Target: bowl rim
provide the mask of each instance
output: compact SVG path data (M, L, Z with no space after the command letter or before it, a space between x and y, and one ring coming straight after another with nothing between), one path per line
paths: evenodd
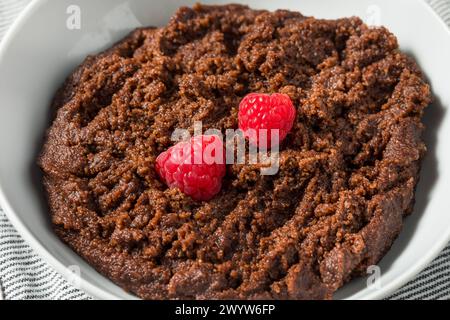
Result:
M51 267L62 276L65 280L69 281L71 274L63 263L57 259L49 252L23 223L10 204L3 190L2 184L0 182L0 205L3 211L9 220L28 245L32 248L35 253L40 257ZM9 28L0 43L0 65L3 61L3 57L18 31L22 28L26 20L38 10L42 6L48 2L48 0L32 0L19 14L18 16ZM79 277L79 288L94 298L115 300L120 299L113 294L94 285L82 277Z
M64 279L69 280L72 274L67 269L65 265L51 254L22 222L18 215L14 211L7 198L0 181L0 206L14 227L26 242L33 250L41 258L51 267L61 275ZM405 269L402 275L384 285L382 289L367 293L364 299L381 299L388 296L412 279L428 265L446 246L450 240L450 223L447 232L428 251L428 253L417 260L415 264L411 265ZM26 20L38 10L42 6L48 2L48 0L32 0L21 12L9 28L0 43L0 65L3 61L4 55L18 32L23 26ZM105 299L116 300L121 298L99 287L80 276L78 288L82 290L95 299ZM450 38L450 28L432 7L424 0L414 0L422 6L423 10L435 18Z

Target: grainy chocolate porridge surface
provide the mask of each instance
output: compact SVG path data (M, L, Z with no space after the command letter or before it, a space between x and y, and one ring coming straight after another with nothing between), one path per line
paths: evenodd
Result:
M357 18L322 20L287 11L256 11L240 5L214 6L197 5L192 8L180 8L165 27L138 29L106 52L88 58L67 80L54 99L55 118L47 133L39 160L53 224L57 234L100 272L124 288L145 299L329 299L337 289L353 277L365 273L368 266L376 264L387 251L401 230L403 217L412 211L415 187L419 177L420 161L426 149L421 139L423 110L430 102L430 90L414 61L399 51L396 37L384 28L370 28ZM289 95L298 111L294 126L280 148L280 170L275 176L262 176L258 165L228 165L220 194L205 202L196 202L176 189L168 189L158 178L154 169L155 157L175 143L170 140L174 128L192 129L194 121L202 121L205 129L237 128L237 113L240 100L250 92L272 93L277 92Z

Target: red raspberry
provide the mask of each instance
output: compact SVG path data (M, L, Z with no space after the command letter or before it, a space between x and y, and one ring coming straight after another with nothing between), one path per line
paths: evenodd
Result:
M195 136L188 141L180 142L166 151L161 153L157 158L155 168L159 175L170 188L175 187L179 188L182 192L190 196L195 200L204 201L208 200L215 196L220 190L222 181L226 171L224 147L220 138L215 135L202 135Z
M244 97L239 106L238 119L239 123L239 127L247 138L252 138L252 132L256 134L255 138L258 145L263 148L271 146L271 129L279 129L279 143L281 143L292 128L296 115L296 111L290 98L284 94L275 93L271 95L256 93L251 93ZM267 129L267 141L259 141L259 129Z

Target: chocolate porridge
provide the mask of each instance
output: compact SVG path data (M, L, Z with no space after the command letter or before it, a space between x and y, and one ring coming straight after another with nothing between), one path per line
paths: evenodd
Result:
M39 159L53 225L58 236L100 272L125 289L144 299L330 299L335 291L355 276L366 274L367 266L376 264L389 249L402 227L403 218L413 210L415 187L419 177L420 162L426 150L421 138L423 109L430 103L430 89L414 61L399 50L396 37L383 27L369 28L358 18L322 20L283 10L273 12L253 10L241 5L213 6L196 5L192 8L180 8L163 28L139 28L107 51L87 58L64 83L53 101L54 119L48 131ZM175 188L169 188L156 176L155 157L174 144L170 137L176 128L192 129L194 121L202 121L204 129L213 128L223 131L238 126L237 114L240 100L250 92L287 94L296 108L296 118L292 129L280 146L280 167L277 175L260 175L260 165L228 164L221 190L211 201L196 201Z

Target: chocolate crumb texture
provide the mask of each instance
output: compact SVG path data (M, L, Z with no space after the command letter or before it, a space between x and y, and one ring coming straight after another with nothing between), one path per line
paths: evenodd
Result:
M67 80L54 99L55 117L49 129L38 161L42 169L52 222L58 236L99 271L125 289L144 299L331 299L334 292L352 278L365 273L368 266L376 264L388 250L401 230L403 218L412 211L421 160L427 150L421 138L423 110L430 102L430 89L414 61L399 50L396 37L383 27L369 28L358 18L321 20L284 10L273 12L253 10L241 5L211 6L197 5L192 8L181 7L163 28L140 28L105 52L88 58ZM193 129L193 121L202 121L204 129L237 129L239 101L250 92L288 94L296 108L296 118L292 129L280 147L280 169L275 176L261 176L258 165L242 164L228 165L220 193L209 201L196 202L176 189L169 189L159 180L154 168L156 156L174 144L170 137L175 128Z

